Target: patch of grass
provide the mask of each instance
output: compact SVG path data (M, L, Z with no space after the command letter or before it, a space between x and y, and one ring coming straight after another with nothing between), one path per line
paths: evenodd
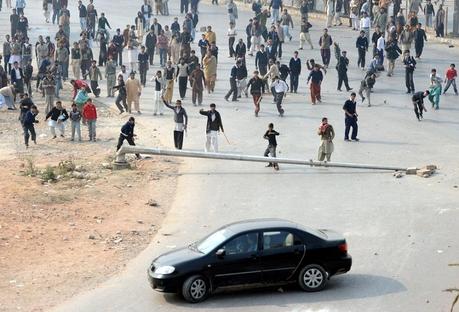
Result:
M44 181L52 181L56 180L56 175L55 170L52 166L48 165L41 173L41 179Z
M36 167L35 166L34 160L31 158L27 158L26 161L25 166L24 175L34 177L39 173Z

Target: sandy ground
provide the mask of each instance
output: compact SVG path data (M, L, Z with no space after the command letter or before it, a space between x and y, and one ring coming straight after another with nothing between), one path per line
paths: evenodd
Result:
M160 159L147 159L132 162L132 170L112 171L108 166L114 154L117 138L113 136L128 117L115 113L98 102L98 143L87 142L87 127L82 127L83 143L69 142L69 133L63 138L52 140L44 120L44 110L42 98L38 96L34 101L39 104L38 144L26 150L22 140L22 130L17 119L18 112L2 111L0 115L0 130L1 134L0 156L3 167L0 177L0 192L2 196L0 214L0 311L43 311L81 291L95 286L120 270L132 258L145 248L157 230L169 206L176 182L177 162ZM48 165L53 167L57 177L61 175L57 181L43 181L40 174ZM67 167L75 165L77 169L66 174L58 169L61 161L67 162ZM141 124L136 125L138 136L147 135ZM68 100L64 105L69 108Z

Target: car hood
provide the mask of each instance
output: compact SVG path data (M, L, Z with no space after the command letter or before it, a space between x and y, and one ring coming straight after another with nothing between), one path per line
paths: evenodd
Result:
M153 262L156 267L161 266L169 265L170 266L174 266L184 262L197 259L202 257L205 255L197 251L193 250L187 247L184 247L168 252L156 258Z

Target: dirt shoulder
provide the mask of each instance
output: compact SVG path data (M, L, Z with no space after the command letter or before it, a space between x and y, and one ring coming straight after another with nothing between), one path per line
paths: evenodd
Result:
M44 109L41 97L34 101L39 104L38 144L25 149L22 139L22 131L17 120L18 112L0 111L0 135L5 138L0 145L0 158L3 166L0 176L0 191L2 195L0 214L0 311L41 311L46 310L82 291L94 287L118 272L134 257L147 246L158 229L173 199L179 162L153 158L132 162L133 168L129 170L113 171L110 166L120 127L127 120L127 115L119 116L98 102L98 143L87 142L87 128L82 126L83 143L70 142L68 132L66 138L51 139L44 121ZM136 130L139 136L152 136L150 130L137 123ZM70 103L64 100L64 105L69 109Z

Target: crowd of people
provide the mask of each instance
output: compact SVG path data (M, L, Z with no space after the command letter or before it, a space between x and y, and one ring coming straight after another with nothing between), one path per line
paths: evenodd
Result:
M429 0L423 6L420 0L409 0L407 20L399 0L326 0L326 25L318 40L311 40L310 29L321 26L308 17L313 5L311 0L303 0L299 8L301 25L296 25L292 16L281 0L262 1L257 0L252 3L253 16L245 25L245 34L238 34L236 26L240 21L237 4L232 0L225 2L229 25L226 33L217 34L211 25L199 27L199 0L180 0L181 19L174 17L169 25L159 23L155 15L169 16L168 0L142 0L131 24L118 28L96 5L93 0L77 2L79 39L71 43L69 0L43 0L42 6L45 22L56 24L56 34L52 37L39 35L35 44L30 43L30 27L27 17L27 5L25 0L16 0L12 7L9 1L11 33L4 36L2 55L3 66L0 65L0 105L14 111L18 102L25 143L28 147L30 136L36 144L35 124L38 111L33 99L44 97L46 118L53 139L57 137L56 130L64 138L66 122L71 121L71 140L81 140L80 121L87 126L89 141L96 141L97 108L93 101L102 94L100 82L106 80L106 96L113 99L120 114L136 112L141 115L141 96L148 83L154 88L154 115L163 115L165 107L174 111L174 145L180 150L189 119L182 102L190 96L186 90L191 89L191 103L195 106L203 106L205 93L214 94L219 60L224 54L217 45L217 35L228 39L228 57L235 61L229 73L229 89L223 99L235 102L251 93L255 117L260 116L262 100L272 98L280 117L286 116L284 105L288 93L298 93L300 77L308 70L307 79L311 104L316 105L322 102L321 87L334 56L336 60L337 91L351 91L348 75L351 51L342 51L339 41L330 34L330 29L342 26L343 15L349 17L349 31L355 31L355 63L363 72L358 91L360 98L371 106L371 95L378 79L385 71L388 78L394 76L394 68L400 64L404 67L406 92L410 94L417 119L421 121L426 110L423 99L428 97L434 109L440 109L440 97L452 86L457 96L455 63L448 66L444 77L433 68L427 81L428 89L416 93L413 77L427 39L426 32L419 20L419 13L424 14L427 27L434 27L437 36L444 37L445 12L441 4L436 8ZM223 132L222 119L213 102L208 111L200 110L200 114L207 116L207 134L206 151L218 151L218 131ZM345 118L345 140L358 141L357 130L356 93L352 92L343 107ZM335 132L324 116L318 131L321 141L318 158L330 162ZM316 44L320 51L322 65L313 59L301 60L298 51L286 59L282 47L298 42L298 50L304 50L306 41L312 50ZM117 149L126 141L134 146L134 116L122 127ZM271 123L264 137L270 143L264 155L276 157L277 133ZM71 110L67 111L59 94L67 80L72 86ZM173 101L174 84L178 84L179 100ZM293 38L293 27L300 27L299 38ZM147 80L148 71L155 67L159 69ZM269 163L276 169L280 167L275 163ZM369 51L371 62L366 62ZM254 63L253 71L248 69Z

